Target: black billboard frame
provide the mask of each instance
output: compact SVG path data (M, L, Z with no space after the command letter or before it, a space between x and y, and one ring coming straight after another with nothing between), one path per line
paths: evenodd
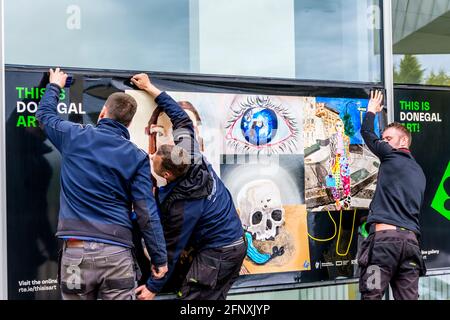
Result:
M174 83L181 83L185 85L183 91L209 92L222 93L271 94L297 96L317 96L342 97L367 98L372 89L384 89L381 83L359 82L347 82L304 80L256 77L229 76L198 74L189 74L132 70L124 70L60 67L67 73L73 75L81 75L126 78L140 72L144 72L150 75L154 83L166 90L173 88ZM348 278L304 283L293 281L289 283L285 283L255 286L241 286L230 289L230 295L261 292L303 289L336 285L344 285L358 282L358 278ZM4 69L5 73L10 72L33 72L40 73L48 71L49 66L11 65L7 64ZM439 87L395 85L394 90L398 88L438 90L450 90L446 87ZM433 269L428 272L427 277L430 276L450 274L450 269ZM293 275L300 272L287 272ZM206 91L199 91L199 87ZM190 88L196 86L196 90Z

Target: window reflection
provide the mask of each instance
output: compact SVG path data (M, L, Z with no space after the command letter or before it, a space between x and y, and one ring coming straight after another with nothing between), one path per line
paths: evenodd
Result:
M442 86L450 86L450 35L448 31L450 28L450 1L446 0L425 1L413 0L393 0L393 37L394 67L394 83L415 84L433 85Z
M380 13L379 0L229 0L225 1L197 0L137 0L130 2L119 0L81 0L65 1L43 0L15 0L5 2L5 56L7 64L41 65L89 68L135 70L223 75L374 82L380 81Z
M330 1L303 0L295 1L296 45L296 77L307 79L322 79L352 81L379 82L381 78L380 48L381 12L379 1L363 0L336 0Z

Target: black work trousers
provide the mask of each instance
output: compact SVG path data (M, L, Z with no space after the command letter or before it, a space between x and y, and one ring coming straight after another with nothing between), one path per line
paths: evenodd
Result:
M244 259L246 255L246 251L247 247L245 242L228 248L216 248L203 250L197 253L194 258L191 266L184 280L180 290L178 298L185 300L225 300L228 292L232 285L238 277Z
M397 228L396 230L385 230L370 233L367 239L364 240L358 252L358 263L360 267L360 274L359 287L362 300L373 300L382 299L383 295L390 283L395 300L418 300L418 283L420 275L424 275L426 271L416 235L412 231Z

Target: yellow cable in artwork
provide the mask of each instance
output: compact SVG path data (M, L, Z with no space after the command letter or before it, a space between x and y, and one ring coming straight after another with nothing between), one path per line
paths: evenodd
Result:
M336 235L337 231L337 225L335 221L331 215L331 214L327 209L328 215L329 213L330 218L333 222L335 228L334 235L331 237L327 239L319 239L312 236L308 233L308 236L312 239L319 242L324 242L332 240Z
M349 252L352 241L354 230L356 214L356 209L354 209L354 212L352 226L351 234L348 246L346 252L343 254L338 252L338 247L340 240L341 228L342 214L342 210L341 208L340 215L339 226L339 230L338 237L336 245L336 254L340 256L346 256L348 253Z

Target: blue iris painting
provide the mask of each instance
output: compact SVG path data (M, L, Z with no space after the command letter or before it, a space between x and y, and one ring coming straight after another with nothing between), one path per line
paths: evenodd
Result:
M276 113L272 110L267 108L261 108L257 107L255 108L251 108L246 111L245 112L242 118L240 126L242 133L247 142L257 146L261 145L265 145L271 142L275 136L277 132L278 126L278 122Z

